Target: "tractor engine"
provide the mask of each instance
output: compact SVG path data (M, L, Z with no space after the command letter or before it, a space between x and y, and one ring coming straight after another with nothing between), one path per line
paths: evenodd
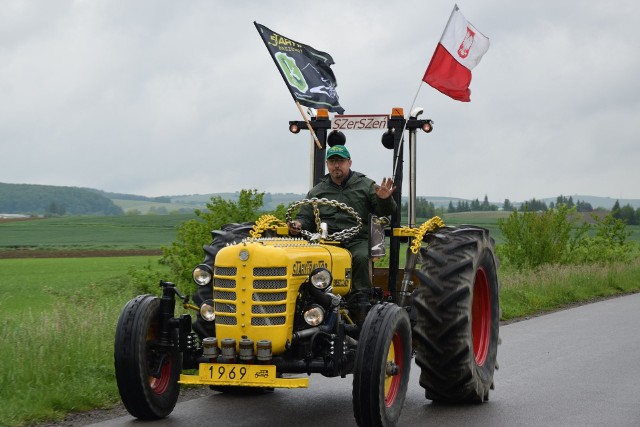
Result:
M345 296L351 288L351 254L346 250L335 245L311 243L301 238L270 238L246 239L241 242L224 247L217 254L213 271L213 301L205 301L201 309L204 318L215 322L215 335L219 343L226 339L234 339L238 346L242 339L249 339L256 343L265 340L270 340L274 356L285 352L294 339L295 334L322 324L329 318L332 302L339 296Z

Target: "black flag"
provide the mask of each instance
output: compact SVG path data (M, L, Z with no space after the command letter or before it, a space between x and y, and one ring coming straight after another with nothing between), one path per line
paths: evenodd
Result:
M255 25L295 100L301 104L315 109L324 108L340 114L344 113L344 109L339 105L339 99L336 89L337 84L335 76L329 65L335 64L330 54L313 49L309 46L294 41L277 33L254 21Z

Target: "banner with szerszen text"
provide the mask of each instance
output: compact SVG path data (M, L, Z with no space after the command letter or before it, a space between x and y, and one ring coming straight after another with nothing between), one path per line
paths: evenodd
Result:
M323 108L342 114L344 110L339 103L339 99L336 89L337 84L335 76L330 67L334 62L331 56L327 53L319 51L307 45L301 44L281 35L254 21L256 27L288 87L294 99L303 105L316 109Z

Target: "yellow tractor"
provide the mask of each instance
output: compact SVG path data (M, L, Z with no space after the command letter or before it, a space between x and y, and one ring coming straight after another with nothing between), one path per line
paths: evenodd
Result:
M353 410L358 425L396 425L404 402L413 356L421 370L420 381L427 399L442 402L485 402L488 398L496 366L499 320L499 285L494 243L487 230L473 226L446 227L437 216L418 226L415 222L415 147L417 130L431 131L433 121L418 119L422 110L416 109L405 119L402 109L394 108L391 115L336 116L331 120L326 110L318 110L308 123L323 144L314 145L312 177L315 183L324 175L325 146L340 142L341 129L383 128L382 145L393 152L397 210L390 218L360 218L352 208L330 199L306 199L292 204L287 211L287 220L303 205L311 205L316 213L317 231L305 233L303 238L289 236L286 224L268 215L254 223L230 224L212 232L213 241L204 247L205 260L193 270L193 278L198 287L192 303L170 282L161 282L162 296L140 295L126 304L118 321L115 340L115 372L123 404L132 415L144 420L166 417L174 409L181 384L202 385L221 391L308 387L311 373L331 377L353 375ZM369 227L371 259L389 254L389 268L370 268L373 287L371 307L363 322L354 322L349 303L351 284L351 254L339 244L359 232L365 224ZM410 169L408 225L401 225L403 134L409 132ZM354 226L329 235L317 207L342 210L352 217ZM289 128L294 134L308 126L305 122L292 121ZM175 315L176 301L196 315ZM404 268L399 268L401 243L407 246Z

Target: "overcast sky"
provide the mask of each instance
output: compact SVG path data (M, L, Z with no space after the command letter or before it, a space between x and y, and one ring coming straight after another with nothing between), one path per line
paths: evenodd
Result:
M254 20L285 36L333 55L340 102L348 114L389 114L392 107L403 107L407 113L419 88L416 106L424 107L423 117L435 120L433 133L418 133L418 195L489 199L497 202L580 194L618 198L640 198L640 4L637 0L531 1L494 0L457 2L463 15L491 41L490 49L473 72L471 103L456 102L420 81L455 3L450 1L326 1L322 2L106 0L66 1L0 0L0 182L76 186L151 196L213 193L255 188L261 191L305 193L309 186L309 135L305 130L296 136L288 132L288 120L300 120L300 114L253 24ZM378 181L392 174L391 152L381 147L379 131L347 132L347 145L353 156L353 168Z

